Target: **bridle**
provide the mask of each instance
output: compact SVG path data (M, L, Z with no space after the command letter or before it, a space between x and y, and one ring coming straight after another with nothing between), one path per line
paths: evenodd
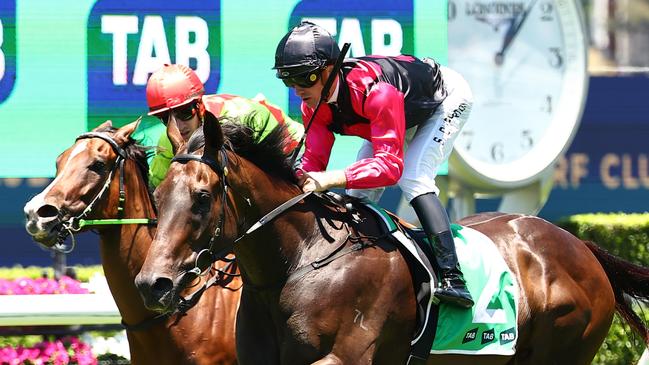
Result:
M198 252L195 261L194 267L183 274L181 281L188 280L183 276L188 275L200 276L214 261L222 260L231 252L237 243L261 227L286 210L305 198L313 192L303 193L289 200L276 208L260 219L254 224L244 233L233 240L218 252L215 252L215 242L223 233L225 222L225 214L227 207L227 198L228 192L231 188L227 179L229 158L224 144L218 152L220 158L220 162L204 154L202 156L191 154L178 154L170 161L173 162L185 163L191 161L199 162L207 165L216 173L220 180L222 195L221 194L222 201L220 213L218 220L207 247ZM206 267L202 267L201 262L210 262ZM251 203L249 200L244 198L249 206ZM200 260L207 255L207 261Z
M61 229L57 237L57 244L52 247L53 250L63 253L68 253L75 249L76 243L74 235L86 226L113 225L139 224L146 225L157 225L157 219L153 218L133 218L127 219L123 218L126 199L126 194L124 188L124 163L128 157L127 153L123 148L119 146L115 140L106 133L98 132L86 132L77 137L75 141L83 139L99 138L108 143L117 155L115 162L102 187L84 210L78 215L61 222ZM119 167L119 194L117 212L117 218L88 220L84 218L89 215L97 203L103 196L109 188L114 174ZM69 235L72 242L68 248L64 242Z
M224 257L232 251L237 243L271 221L276 217L312 194L323 200L340 207L344 207L348 213L352 222L360 224L361 220L357 215L356 211L339 196L331 192L320 193L308 192L302 193L290 199L263 216L242 234L228 243L219 251L215 252L214 248L216 240L223 234L228 191L232 189L227 180L228 170L227 166L229 162L225 145L223 145L218 153L221 157L219 162L206 155L180 154L174 157L171 162L185 163L190 161L194 161L208 165L220 178L222 191L222 201L220 215L207 247L198 252L193 268L181 274L179 283L187 283L199 276L214 262L218 260L228 260ZM344 227L348 233L345 238L335 250L321 258L309 264L299 268L289 276L288 280L296 280L311 271L327 265L331 262L354 251L362 250L369 245L364 240L374 242L383 237L376 237L356 235L352 233L352 229L345 223ZM208 260L206 266L201 264L201 258L206 256ZM206 289L207 281L202 288L197 290L198 294ZM344 248L346 241L354 242L351 246ZM181 298L181 307L188 298ZM194 292L188 299L193 300ZM250 206L250 199L245 199ZM250 288L251 284L244 284Z
M135 218L127 219L123 218L126 199L126 193L124 187L124 163L128 157L127 152L117 144L115 140L106 133L96 132L88 132L77 137L76 141L83 139L98 138L108 143L117 155L115 162L102 187L92 200L90 204L78 215L62 222L62 228L57 238L58 244L51 249L66 253L71 252L75 246L74 234L87 226L136 224L149 225L157 225L157 219L151 218ZM154 316L134 325L130 325L123 321L122 326L129 331L140 331L148 329L155 325L164 321L176 313L182 315L195 305L205 290L213 285L218 284L225 288L231 278L238 275L229 272L234 264L232 260L224 258L227 263L223 268L214 268L218 273L204 284L202 288L185 298L181 298L182 302L174 313L165 313ZM90 214L97 203L109 189L113 176L119 167L119 198L117 210L117 218L88 220L84 218ZM69 234L73 241L68 249L63 243Z
M204 154L201 156L190 154L179 154L173 157L171 163L175 162L184 163L191 161L196 161L207 165L216 173L220 180L222 193L221 195L222 201L220 215L212 235L208 244L208 248L202 249L196 256L194 267L185 274L200 276L214 261L224 258L230 251L229 247L217 253L213 252L216 239L221 236L224 229L225 221L225 216L229 186L227 179L228 171L228 157L224 146L219 151L221 163ZM210 262L206 268L199 265L200 259L206 254Z

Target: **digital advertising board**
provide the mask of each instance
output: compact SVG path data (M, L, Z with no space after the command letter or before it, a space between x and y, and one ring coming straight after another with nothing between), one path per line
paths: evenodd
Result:
M15 0L2 0L0 4L0 169L0 177L51 177L55 173L55 157L72 143L75 137L109 119L118 127L147 113L145 92L147 77L164 63L183 63L193 68L205 84L206 92L236 94L251 98L260 93L298 119L298 99L275 77L272 69L277 42L293 26L306 19L316 22L330 31L340 43L351 42L350 56L403 53L436 58L441 63L446 63L447 36L446 17L446 1L418 0L399 1L319 0L285 1L209 1L187 0L152 1L96 0L34 0L16 5ZM359 138L338 138L330 168L341 168L355 159Z

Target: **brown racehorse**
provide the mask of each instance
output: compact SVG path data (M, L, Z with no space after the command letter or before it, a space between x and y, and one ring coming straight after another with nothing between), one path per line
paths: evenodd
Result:
M146 309L133 282L144 260L155 231L154 226L128 224L90 227L97 229L100 236L102 265L111 291L126 327L132 364L236 364L234 331L236 310L239 302L241 290L225 289L218 286L205 291L195 307L188 310L184 316L174 315L161 320L153 319L157 314ZM88 209L85 219L118 218L120 181L122 177L125 196L122 218L155 218L156 214L147 186L148 169L145 152L130 137L135 128L135 122L115 131L107 122L93 131L96 135L82 136L57 158L57 176L45 190L25 205L25 212L27 219L26 228L36 241L49 248L55 244L63 226L71 217L80 216ZM241 287L240 278L236 278L228 286L233 289ZM117 162L120 153L124 154L124 164L121 172ZM102 186L107 186L107 191L102 192Z
M185 146L175 128L170 128L171 143L182 150L155 194L161 211L158 229L136 282L148 307L162 312L173 310L185 281L184 274L233 246L243 277L244 287L237 319L237 350L241 364L405 364L416 321L415 297L409 270L398 248L389 240L378 237L377 225L370 216L358 223L350 223L349 215L343 208L309 196L272 218L258 220L278 206L301 193L283 154L283 137L278 130L261 141L254 140L255 133L243 127L225 123L220 126L214 117L207 116L202 133L195 133ZM649 270L623 261L537 217L491 213L468 217L459 223L482 232L494 241L520 285L517 353L513 356L431 355L427 364L589 364L606 336L616 308L647 341L646 326L633 312L624 294L646 299L649 293ZM338 256L323 267L309 266L320 258ZM344 251L358 242L366 244L361 251Z

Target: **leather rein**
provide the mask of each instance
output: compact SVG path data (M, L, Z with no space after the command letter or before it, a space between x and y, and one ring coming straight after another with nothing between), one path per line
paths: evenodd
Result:
M299 194L280 205L265 215L256 222L245 232L229 243L217 253L214 249L215 241L222 235L224 226L228 192L231 188L228 182L228 158L225 145L219 150L220 162L206 155L180 154L175 156L171 162L185 163L190 161L194 161L208 165L217 175L220 179L222 192L222 203L219 218L209 242L208 247L199 251L196 257L194 267L182 274L180 281L190 282L193 278L187 276L199 276L206 268L201 267L200 262L207 262L212 263L218 260L223 260L225 256L232 252L237 243L271 221L275 218L312 194L325 201L336 206L345 208L353 223L360 223L362 220L352 206L343 202L342 197L332 192L318 193L312 191ZM295 270L286 281L270 288L257 288L247 283L243 284L248 288L255 291L267 289L276 289L289 281L297 280L309 272L320 268L339 258L352 252L358 251L370 246L377 240L384 237L378 237L355 234L348 224L343 223L348 232L345 239L329 254ZM352 245L345 247L347 241L352 241ZM209 261L200 261L206 255ZM245 200L250 204L250 200Z

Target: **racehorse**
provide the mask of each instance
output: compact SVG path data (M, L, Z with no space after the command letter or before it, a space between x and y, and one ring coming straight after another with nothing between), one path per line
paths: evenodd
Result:
M240 364L405 364L416 323L416 303L410 272L399 248L379 232L375 219L367 215L353 221L349 215L364 213L347 211L341 206L301 194L283 151L284 136L277 129L262 141L256 140L253 131L243 126L219 122L209 114L202 128L184 145L176 126L170 123L169 135L176 150L180 151L155 194L160 210L158 229L136 281L147 307L163 312L174 310L180 292L186 284L186 274L233 248L242 274L244 286L237 318L237 348ZM519 284L518 335L517 352L512 356L430 355L427 364L589 364L606 336L616 309L648 342L647 327L633 311L626 294L645 300L649 294L649 270L614 257L592 243L586 242L540 218L521 215L488 213L471 216L458 222L491 237ZM325 265L322 258L334 258Z
M229 284L227 288L217 287L202 291L202 297L194 307L177 314L161 316L146 309L133 282L144 260L155 231L155 225L127 224L89 226L96 229L100 237L100 246L103 270L127 331L132 364L154 363L159 364L236 364L234 329L234 323L241 290L235 290L241 286L240 278L223 276L222 282L214 281L218 284ZM26 228L36 241L47 247L52 247L68 229L76 230L83 227L79 218L100 222L121 216L123 223L131 219L156 218L156 211L148 191L148 169L145 150L130 137L136 126L136 121L116 131L108 121L89 133L83 134L57 158L57 174L53 182L25 205Z

